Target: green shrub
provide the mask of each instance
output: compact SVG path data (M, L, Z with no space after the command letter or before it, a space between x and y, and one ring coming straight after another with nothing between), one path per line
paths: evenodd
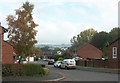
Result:
M63 61L63 58L58 58L59 61Z
M40 65L44 68L46 66L43 64Z
M8 76L12 75L12 73L10 69L10 66L8 65L5 66L4 64L2 67L2 75L5 76L7 75Z
M47 68L43 68L44 71L44 75L48 75L50 72L51 71Z
M44 73L44 71L41 65L37 64L25 64L23 65L24 67L23 68L25 72L25 75L28 76L33 76L38 74L39 76L39 74L43 75Z
M3 64L2 67L2 75L5 76L43 76L44 74L44 70L42 66L38 64L34 64L28 63L30 64Z

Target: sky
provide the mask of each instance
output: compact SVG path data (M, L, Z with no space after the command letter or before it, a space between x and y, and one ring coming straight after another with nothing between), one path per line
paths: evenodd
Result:
M103 31L110 32L110 30L118 26L118 1L120 0L1 0L0 3L0 19L1 25L5 27L5 28L9 28L8 27L6 19L8 15L15 15L15 9L18 9L27 1L34 5L34 9L32 13L34 22L38 24L40 26L36 27L36 30L38 30L36 37L36 38L38 42L37 44L70 44L70 39L74 36L87 29L92 28L98 31L98 32ZM5 36L4 40L8 40L7 35L6 33Z

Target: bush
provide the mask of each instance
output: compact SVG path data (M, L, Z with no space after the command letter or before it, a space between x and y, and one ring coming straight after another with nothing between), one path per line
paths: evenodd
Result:
M48 75L50 72L51 71L47 68L43 68L44 71L44 75Z
M2 75L5 76L20 76L24 75L24 73L22 69L23 69L22 65L18 64L14 64L10 65L11 64L4 64L6 65L2 65Z
M38 64L34 64L28 63L30 64L3 64L2 67L2 75L5 76L41 76L45 75L45 71L47 71L42 68L44 67L45 69L45 65L42 65L42 66Z
M56 62L58 59L58 58L62 58L62 55L56 54L52 57Z
M43 64L40 65L44 68L46 66Z
M59 61L63 61L63 58L58 58Z
M41 65L37 64L25 64L23 65L24 67L23 68L25 72L25 75L28 76L33 76L38 74L39 76L40 74L43 75L44 73L44 71Z

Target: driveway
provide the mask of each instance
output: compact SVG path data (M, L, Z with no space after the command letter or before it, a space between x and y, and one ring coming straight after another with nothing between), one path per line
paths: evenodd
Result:
M86 71L75 69L66 70L64 69L56 68L55 69L53 65L47 65L47 62L46 61L42 61L43 60L34 63L39 64L45 64L49 69L50 67L50 71L52 72L56 72L61 74L66 78L62 81L118 81L118 74L107 73L99 72Z

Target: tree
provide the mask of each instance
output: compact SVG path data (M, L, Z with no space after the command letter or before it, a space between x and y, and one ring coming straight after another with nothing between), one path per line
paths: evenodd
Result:
M36 51L35 52L35 54L37 57L41 57L40 56L42 52L40 48L38 47L33 49Z
M109 41L110 43L117 39L118 38L120 38L120 28L118 27L116 27L112 29L109 33Z
M96 31L92 28L85 30L81 32L81 33L76 36L75 36L71 39L72 47L75 48L82 46L85 44L89 43L92 38L97 32L98 31Z
M72 57L70 53L66 52L62 54L62 58L67 59L71 58Z
M51 58L55 59L56 62L59 58L62 58L62 55L58 54L56 54Z
M23 3L23 6L20 8L16 10L14 11L16 11L16 15L15 16L11 15L10 14L7 18L8 24L8 37L10 41L14 46L16 54L19 56L21 56L21 58L24 57L31 55L32 55L33 47L36 42L37 44L37 39L36 41L35 36L37 32L35 29L36 26L39 26L33 21L32 12L34 8L34 5L29 3L30 2Z
M90 43L96 47L103 51L103 57L106 57L107 55L107 47L105 46L109 45L109 40L108 33L103 31L102 32L96 33L91 40Z
M37 48L33 47L33 52L35 53L33 53L35 57L35 60L38 61L38 57L39 59L42 53L41 49L38 47Z
M104 47L106 42L109 42L108 35L108 33L103 31L102 32L96 33L91 40L90 43L96 47L100 49L104 49L102 48Z

